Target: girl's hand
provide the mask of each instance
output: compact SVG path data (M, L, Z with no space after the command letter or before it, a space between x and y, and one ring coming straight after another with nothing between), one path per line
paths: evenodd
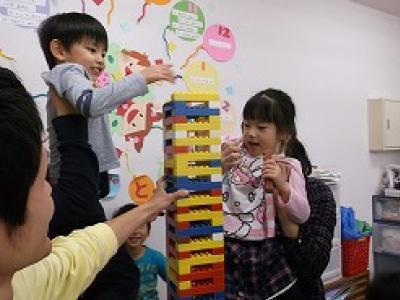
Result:
M159 81L163 80L164 81L168 81L172 83L175 82L176 76L175 78L175 74L172 69L172 65L152 65L140 71L142 75L143 75L145 79L147 84L150 84Z
M289 200L290 192L290 188L288 184L288 180L290 172L290 168L287 163L282 162L278 162L272 158L270 159L265 159L263 165L262 170L262 174L263 178L267 179L272 180L275 192L279 194L284 202L287 203Z
M223 173L224 173L233 167L237 166L240 164L241 158L240 148L239 146L241 142L240 140L235 140L237 141L230 141L222 143L221 150L222 150L221 157L221 161Z

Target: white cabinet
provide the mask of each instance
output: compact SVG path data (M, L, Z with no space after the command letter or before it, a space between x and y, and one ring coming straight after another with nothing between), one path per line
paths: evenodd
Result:
M372 99L368 101L368 112L369 134L369 145L370 151L400 150L400 101L383 99Z

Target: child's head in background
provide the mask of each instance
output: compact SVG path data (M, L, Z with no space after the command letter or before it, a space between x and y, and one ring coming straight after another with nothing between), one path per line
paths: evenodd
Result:
M149 235L151 227L151 223L150 222L148 223L143 225L136 230L131 233L130 237L126 240L125 244L128 249L134 249L132 248L142 247ZM113 217L116 217L129 211L137 207L137 205L132 203L131 204L127 204L119 208L113 215Z
M72 12L58 14L51 16L42 22L38 29L38 33L41 47L43 51L50 69L59 64L67 62L81 64L90 75L92 80L96 80L104 68L104 59L108 46L108 42L107 33L104 27L98 20L91 16L83 13Z

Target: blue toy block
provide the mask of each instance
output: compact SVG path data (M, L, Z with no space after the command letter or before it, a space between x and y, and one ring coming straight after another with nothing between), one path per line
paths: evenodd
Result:
M221 160L213 160L209 161L210 165L210 167L221 167Z
M220 110L217 108L211 108L199 106L189 106L184 102L169 102L163 105L163 114L165 118L169 116L169 115L190 116L209 116L213 115L218 116L220 115Z
M166 191L169 193L174 192L179 189L185 189L191 191L207 191L213 189L222 189L222 182L213 182L209 180L204 179L200 179L194 178L195 179L190 179L186 177L177 177L169 175L165 176L166 187Z
M179 238L190 237L206 235L210 235L215 233L219 233L223 232L223 226L216 226L204 225L204 222L197 222L199 223L195 224L194 225L192 221L191 228L187 229L180 229L176 228L172 225L168 225L168 231L173 234L179 239Z

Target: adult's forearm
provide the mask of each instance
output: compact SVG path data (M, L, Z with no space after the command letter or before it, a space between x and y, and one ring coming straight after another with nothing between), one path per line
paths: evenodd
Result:
M126 240L132 233L133 231L137 229L141 226L152 220L152 217L155 215L153 207L147 203L146 203L116 218L110 220L105 222L110 226L114 232L116 236L119 245L122 245Z

